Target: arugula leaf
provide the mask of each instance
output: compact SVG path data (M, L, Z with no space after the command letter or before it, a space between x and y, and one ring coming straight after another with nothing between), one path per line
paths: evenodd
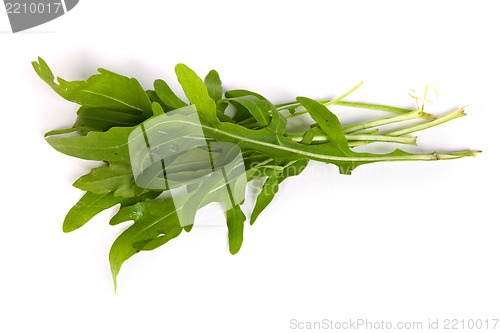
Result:
M124 231L114 242L110 250L109 256L110 266L115 287L115 292L117 285L117 276L124 262L138 252L137 246L144 250L149 248L152 249L164 244L179 235L183 230L179 222L173 200L171 198L167 198L162 201L145 201L121 208L111 220L109 224L114 225L127 221L134 221L134 224Z
M143 193L147 190L139 187L135 184L133 172L129 163L123 162L111 162L110 164L92 169L90 173L81 177L72 185L84 191L89 191L95 194L105 194L111 192L116 196L127 198L134 197Z
M268 103L252 95L245 95L243 96L234 97L225 99L222 101L227 101L234 105L240 105L248 111L253 117L257 122L259 126L264 127L270 124L269 108L270 110Z
M229 250L231 254L235 254L239 252L243 242L243 236L244 224L246 217L242 211L239 205L236 205L230 209L226 210L226 215L228 231Z
M349 155L349 150L347 140L343 133L342 126L338 118L323 105L311 99L303 97L297 97L297 101L299 101L308 111L310 115L316 122L328 137L330 140L330 145L335 145L335 147L343 152L347 155Z
M124 207L146 199L152 198L158 195L158 192L150 192L134 198L125 198L117 196L112 193L105 193L97 194L90 192L86 192L82 197L69 211L65 218L63 225L63 231L67 233L75 230L81 227L96 215L101 212L118 204L120 204Z
M85 106L81 106L77 112L77 118L73 126L74 127L85 127L97 131L106 131L113 127L126 127L138 125L145 120L144 115L136 115L117 111Z
M204 82L207 88L207 91L209 95L215 102L219 101L222 97L223 93L223 89L222 87L220 78L218 74L215 70L211 70L206 77Z
M55 77L50 68L44 60L40 57L38 57L38 62L34 61L33 60L32 65L35 71L39 77L59 94L63 93L62 92L62 91L58 85L54 82Z
M178 64L175 68L178 80L181 85L186 96L192 105L196 106L200 119L203 123L207 123L216 126L221 122L217 118L215 101L209 96L207 88L202 80L190 68L183 64Z
M282 135L284 134L287 124L287 119L280 113L277 110L271 103L272 117L271 122L268 127L268 128L277 134Z
M164 80L159 79L154 81L154 85L155 91L160 100L166 105L173 110L187 106L188 104L175 95L175 94Z
M254 224L257 218L262 212L270 203L278 191L280 183L286 179L290 177L299 175L306 167L309 161L307 160L298 160L298 161L291 163L287 166L283 168L274 169L264 184L262 189L258 196L257 195L256 203L252 212L250 223L252 225Z
M104 69L98 69L99 74L91 76L85 81L67 81L60 78L54 83L54 76L45 62L40 57L38 62L32 62L33 66L38 75L54 89L59 95L68 100L84 106L137 115L143 115L144 119L148 118L151 114L151 104L146 94L136 79L123 76Z
M285 179L300 174L311 160L338 165L341 174L350 174L355 167L372 162L450 159L476 155L477 151L450 153L413 154L397 149L387 154L358 153L348 148L375 141L414 143L413 138L402 135L434 126L464 115L463 108L434 120L425 113L386 106L340 101L359 86L331 101L317 101L304 97L298 97L297 102L275 105L259 94L245 90L230 90L224 96L220 78L216 71L210 71L204 81L183 63L176 66L177 78L190 104L177 97L164 80L155 80L153 90L144 91L137 80L102 69L85 81L66 81L55 77L46 63L39 57L32 65L40 78L62 97L81 105L72 128L48 132L45 136L48 143L62 153L79 158L107 162L75 181L74 186L86 192L76 205L71 208L63 222L63 231L69 232L81 227L99 212L118 204L120 208L109 224L115 225L127 221L135 222L117 238L111 247L109 257L115 288L117 276L124 262L136 253L143 250L153 250L192 228L197 211L211 202L221 202L225 209L230 254L236 254L242 246L244 225L246 218L240 206L244 201L247 181L260 177L268 177L258 196L250 218L251 225L270 203ZM325 105L333 104L395 112L403 115L352 125L350 129L372 128L373 131L347 135L339 120ZM287 133L287 117L309 113L314 122L305 133ZM374 135L377 126L418 118L431 121L383 135ZM161 192L177 188L179 194L153 201ZM230 103L237 109L233 118L223 113ZM288 110L291 115L283 116L282 110Z
M129 158L128 143L128 138L130 134L135 127L114 127L105 132L90 132L83 136L61 136L56 134L64 134L60 131L57 132L53 131L46 134L46 141L55 149L67 155L89 160L104 161L110 162L127 160ZM78 128L65 130L66 133L78 131Z
M279 182L280 181L279 177L280 173L279 171L275 171L265 182L261 190L261 191L257 197L255 206L252 212L250 220L250 225L253 225L260 214L270 203L274 197L278 190Z
M270 105L272 105L266 98L259 94L248 90L236 89L238 90L233 90L227 91L225 95L227 100L235 100L236 102L239 98L252 96L253 98L249 100L254 102L252 103L248 102L244 104L239 103L231 103L236 107L236 113L234 117L235 122L240 123L244 123L249 121L253 119L257 121L263 127L269 125L270 118L268 113L270 109ZM257 98L261 102L255 102ZM267 112L267 115L263 114L263 112Z

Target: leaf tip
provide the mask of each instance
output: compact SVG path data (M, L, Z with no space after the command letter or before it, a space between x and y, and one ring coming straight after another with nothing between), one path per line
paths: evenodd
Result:
M239 251L241 247L241 246L237 247L230 247L229 250L230 254L233 255L237 254Z

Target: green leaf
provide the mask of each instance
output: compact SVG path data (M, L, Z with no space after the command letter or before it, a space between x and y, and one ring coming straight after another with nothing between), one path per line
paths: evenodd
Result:
M287 124L287 119L279 112L277 110L271 103L270 106L271 104L272 116L271 122L268 127L270 129L275 133L282 135L284 134Z
M153 103L155 102L159 104L165 112L167 112L175 109L167 105L162 101L154 90L146 90L146 93L151 103Z
M246 218L239 205L235 205L230 209L226 211L226 215L228 231L229 249L230 253L234 255L239 251L242 245L243 239L244 221L245 223Z
M48 66L43 60L39 59L39 63L33 62L33 66L38 75L53 88L59 94L66 99L85 106L103 109L118 111L137 115L142 114L150 116L151 112L151 104L146 94L136 79L123 76L104 69L98 69L99 74L90 76L86 81L68 81L58 78L57 80L59 84L53 81L54 77Z
M122 233L113 246L110 253L111 268L115 282L122 263L129 258L139 250L151 250L162 245L169 240L178 235L183 228L189 230L194 221L196 212L202 207L212 202L222 202L228 211L228 222L230 242L230 250L235 254L241 245L242 231L240 224L246 219L237 206L244 200L244 194L246 183L246 173L230 147L235 145L224 143L215 143L210 144L211 153L220 151L220 155L210 158L213 172L198 180L198 185L190 188L190 192L182 196L175 196L156 202L140 202L132 206L123 208L110 220L112 225L129 220L135 220L134 225ZM174 119L185 119L184 115L174 115L167 118ZM242 175L237 168L242 168ZM175 162L169 160L168 163L175 164ZM172 166L165 166L166 170Z
M110 192L114 192L114 195L127 198L134 197L143 193L145 190L135 185L133 172L129 163L125 162L113 162L108 165L92 169L90 173L79 178L73 185L74 186L82 190L92 192L96 194L105 194Z
M261 127L265 127L265 126L269 125L270 121L269 110L270 109L268 103L252 95L245 95L247 96L242 96L224 99L224 101L227 101L234 105L239 104L249 112Z
M143 114L147 119L151 114L151 104L145 92L136 79L127 77L102 69L97 69L101 74L91 76L87 81L66 81L59 78L59 85L63 91L63 97L78 104L88 106L138 115Z
M155 102L153 102L152 105L152 112L154 117L160 116L165 114L164 110L163 109L159 103Z
M268 113L272 105L266 98L259 94L251 91L239 89L240 90L232 90L226 92L226 99L230 100L234 100L239 98L244 97L252 96L254 102L256 98L260 101L257 105L253 106L247 101L247 105L242 105L239 103L232 103L236 108L236 113L234 117L235 122L238 123L247 121L252 118L258 121L261 126L263 127L268 125L270 121L269 113ZM264 111L267 111L267 115L261 113ZM253 110L247 109L249 108Z
M274 172L266 181L263 186L258 196L257 195L256 203L251 215L250 224L253 225L260 214L270 203L274 197L278 190L279 184L280 179L279 178L280 172Z
M183 229L180 224L177 216L174 203L171 198L167 198L162 201L144 201L130 206L122 207L110 221L111 226L127 221L134 221L133 225L124 231L114 242L110 250L109 256L110 266L115 287L115 292L117 285L117 276L124 262L138 252L137 245L146 250L148 246L152 249L164 244L179 235Z
M179 83L180 83L186 96L192 105L195 105L201 121L212 125L217 126L220 122L217 117L215 101L209 96L207 88L202 80L190 68L183 64L178 64L175 69Z
M73 128L46 133L46 140L57 150L68 155L89 160L105 161L106 165L93 169L73 184L86 192L65 218L62 230L69 232L82 226L98 213L119 203L120 209L109 223L113 225L128 221L134 221L115 241L110 250L109 259L116 291L117 276L124 262L139 251L155 249L176 237L184 230L191 231L197 211L211 202L221 202L225 209L230 253L235 255L242 247L245 217L240 206L244 201L247 182L258 177L268 177L257 198L250 220L252 225L274 197L284 179L300 174L310 160L338 165L342 174L350 174L355 167L372 162L391 161L450 159L476 155L476 151L442 154L412 154L397 150L387 154L358 153L349 149L349 143L353 146L366 142L387 140L388 136L374 136L370 132L346 136L338 119L322 103L399 112L406 110L377 105L346 102L336 100L319 102L303 97L297 97L298 103L279 104L278 108L261 95L247 90L234 90L226 92L224 100L222 84L216 71L209 72L204 81L185 65L176 65L177 78L191 105L184 103L162 79L154 82L154 90L144 91L137 80L102 69L85 81L66 81L55 77L45 62L40 58L32 65L40 78L62 97L81 105ZM286 133L287 119L278 110L287 110L296 116L308 112L316 123L305 133ZM397 138L401 133L416 130L413 126L393 133L390 141L411 142ZM170 197L153 201L163 190L178 189L169 193ZM458 110L456 116L446 116L444 121L426 123L426 128L463 114L463 110ZM237 109L233 118L224 113L229 103ZM360 128L371 124L361 123Z
M298 160L298 161L291 163L285 167L276 169L270 174L257 198L256 203L252 212L250 223L252 225L254 224L257 218L262 212L270 203L273 199L279 188L279 184L289 177L295 176L300 174L306 167L309 161L307 160Z
M148 118L152 115L151 102L142 87L136 79L123 76L104 69L98 69L99 74L90 76L86 81L67 81L57 77L57 84L55 78L50 69L43 59L39 58L37 62L32 62L33 67L40 78L44 81L57 93L64 98L83 106L78 113L78 117L74 127L80 126L84 126L91 130L97 130L101 131L106 130L114 126L127 126L136 125Z
M60 94L60 89L58 85L54 82L55 77L50 68L44 60L40 57L38 57L38 62L34 61L33 60L32 65L35 71L40 78L50 86L58 93Z
M316 130L317 129L312 128L308 130L304 133L303 139L301 141L302 144L307 144L307 145L311 144L315 136Z
M176 109L181 108L187 106L185 102L178 97L174 93L165 81L159 79L154 81L154 88L157 95L161 100L165 104L172 109Z
M207 88L208 93L211 98L216 102L220 100L222 98L223 92L222 84L220 78L218 74L215 70L211 70L206 77L204 82Z
M145 118L141 115L137 115L105 109L83 106L77 111L77 119L73 126L74 127L85 127L99 131L106 131L113 127L124 127L135 126L141 123Z
M63 134L61 131L57 132L53 131L46 134L46 141L56 150L67 155L89 160L104 161L110 162L115 161L129 160L128 142L128 138L134 127L114 127L105 132L90 132L83 136L63 136L55 134ZM78 128L63 130L67 133L76 132Z
M222 105L226 105L227 107L227 103L221 103L217 104L217 115L218 119L222 122L234 122L234 120L229 116L225 114L224 113L224 112L220 110L223 108L218 106Z
M129 199L117 196L112 193L106 193L98 194L87 192L82 197L69 211L65 218L63 225L63 231L67 233L75 230L81 227L96 215L101 212L118 204L122 204L123 207L150 198L157 197L158 193L151 192L138 197Z
M344 152L347 155L349 155L348 143L344 133L340 122L336 116L325 106L311 99L303 97L297 97L297 101L303 105L308 111L310 115L316 122L325 133L330 140L329 144L334 145L340 150Z

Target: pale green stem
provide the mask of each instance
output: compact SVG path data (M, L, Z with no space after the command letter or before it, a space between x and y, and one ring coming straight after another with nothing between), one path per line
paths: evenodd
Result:
M323 104L326 106L330 105L335 104L343 99L359 88L363 83L362 80L361 82L351 89L345 93L330 101Z
M355 141L351 142L348 142L348 144L349 148L353 148L358 146L365 145L372 143L374 142L372 141Z
M357 134L352 135L345 135L348 141L366 141L389 142L416 145L417 137L411 136L400 136L378 135L373 135Z
M383 105L375 104L360 103L354 102L338 101L340 102L335 103L335 105L342 106L358 108L365 109L369 109L379 111L384 111L403 114L408 113L413 111L415 110L395 107Z
M456 110L448 114L429 122L420 124L399 130L393 131L385 134L398 136L403 135L411 133L432 127L446 122L459 117L465 116L464 107Z
M346 135L346 139L349 141L353 141L382 142L390 142L395 143L410 144L415 145L417 137L402 136L404 137L397 136L381 135L359 134L353 134L351 135ZM287 137L291 138L294 141L299 142L303 140L304 133L287 133ZM324 134L319 134L321 135L317 135L313 138L313 142L326 142L330 139Z
M379 111L384 111L396 113L402 113L400 114L408 113L414 111L414 110L376 104L361 103L355 102L339 101L334 104L336 105L364 109L369 109ZM298 107L302 110L305 109L299 105L301 104L297 102L290 102L288 103L280 104L276 106L278 111L284 110L288 108L293 106ZM330 100L315 100L322 104L330 102ZM302 111L299 115L307 112Z
M380 130L378 129L374 129L366 131L359 133L360 134L374 134L378 132Z
M362 81L359 83L351 89L343 94L332 100L316 101L326 106L338 103L341 100L359 88L363 83ZM277 111L286 109L291 106L300 106L300 103L296 102L290 102L292 103L288 103L276 105ZM300 113L303 114L305 113Z
M379 119L358 124L347 126L343 128L343 132L347 134L356 132L362 130L375 127L393 123L405 121L414 119L423 118L430 120L434 120L436 118L432 115L424 112L420 109L409 113L397 116Z
M375 143L372 141L353 141L348 143L349 147L352 148L359 146L366 145L371 143Z

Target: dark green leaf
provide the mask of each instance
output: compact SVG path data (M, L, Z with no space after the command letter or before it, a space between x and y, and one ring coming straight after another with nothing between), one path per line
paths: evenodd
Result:
M73 126L74 127L85 127L100 131L106 131L113 127L125 127L134 126L140 124L144 119L143 115L138 115L97 108L82 106L77 113L78 114L77 119Z

